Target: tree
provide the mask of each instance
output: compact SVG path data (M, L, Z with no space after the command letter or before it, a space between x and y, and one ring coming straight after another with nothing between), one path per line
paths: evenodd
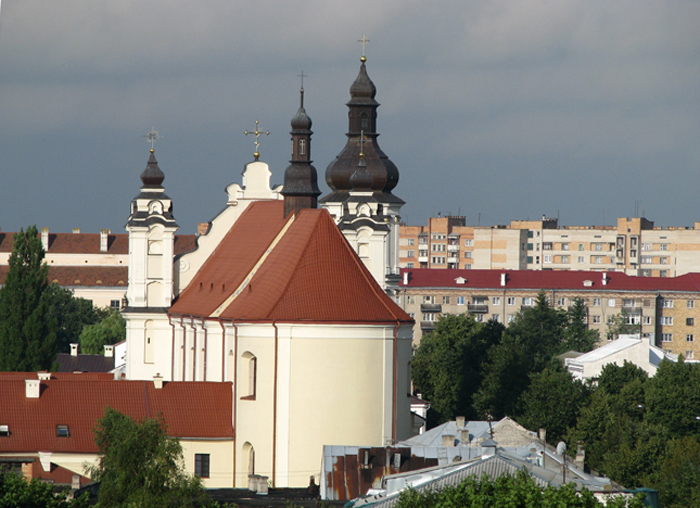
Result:
M566 314L566 329L563 336L563 347L567 350L572 350L580 352L587 352L592 350L600 339L598 331L588 329L587 320L587 308L583 299L579 297L575 297L571 305Z
M81 351L86 354L102 354L104 350L104 345L110 345L124 340L126 335L126 322L118 310L112 310L100 323L85 325L79 337Z
M653 473L650 478L650 485L659 490L661 506L671 508L694 507L700 506L700 490L698 486L700 482L700 443L693 437L688 436L683 438L671 440L659 470Z
M112 312L108 309L94 308L93 303L89 300L74 297L72 292L55 284L49 284L49 316L56 319L57 327L56 349L58 353L70 353L70 343L79 343L79 338L85 326L98 323Z
M100 466L87 468L93 480L101 482L98 500L100 507L107 508L124 506L149 508L172 507L170 506L187 507L203 503L207 498L200 479L189 475L184 471L182 448L178 440L167 435L163 420L148 419L138 422L115 410L108 407L95 428L96 441L101 457Z
M51 369L56 357L56 320L50 317L50 292L47 278L48 266L43 262L44 251L35 226L30 226L25 233L22 229L13 236L13 249L9 261L9 268L4 285L0 291L0 371L34 371Z
M88 495L86 494L71 501L67 500L65 494L54 494L53 484L42 482L36 479L28 481L13 473L0 471L0 508L87 508L88 504Z
M629 317L625 309L622 309L621 313L618 315L610 317L608 323L608 340L616 340L620 335L627 334L636 334L640 333L640 325L630 323Z
M535 373L530 376L530 385L528 389L522 396L521 405L524 414L517 421L528 429L546 428L549 441L555 443L563 439L568 429L575 426L581 410L587 404L590 394L590 389L580 381L574 380L569 372L560 367L548 368L539 373Z
M482 324L475 321L473 316L464 315L444 315L437 321L435 330L424 336L415 352L411 366L414 385L431 404L431 408L437 412L437 418L440 422L454 419L458 414L472 419L476 415L472 407L472 395L480 384L483 375L482 366L488 350L500 337L504 326L492 321Z
M648 379L648 374L642 369L633 363L625 360L623 365L619 366L613 363L608 364L604 366L598 379L598 388L613 396L619 394L625 385L636 379L645 383Z
M662 425L668 429L671 438L676 438L692 435L700 438L700 365L687 363L680 361L676 363L664 360L657 371L656 375L647 382L646 395L646 418L652 423Z

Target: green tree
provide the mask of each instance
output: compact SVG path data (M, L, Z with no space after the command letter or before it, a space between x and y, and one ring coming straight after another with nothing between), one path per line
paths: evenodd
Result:
M79 338L85 326L98 323L110 314L110 310L95 308L90 300L74 297L72 292L55 284L51 284L48 289L49 295L49 316L57 321L57 330L56 349L58 353L70 353L70 343L79 343Z
M647 381L646 396L646 417L650 423L662 425L668 429L671 438L677 438L689 435L700 437L700 365L687 363L680 361L676 363L664 360L661 364L655 376Z
M125 339L126 333L126 322L118 310L113 310L101 321L95 324L85 325L79 337L81 351L86 354L103 354L104 350L103 346L117 343Z
M44 251L35 226L29 226L26 231L21 230L13 236L13 249L9 261L9 269L3 286L0 290L0 371L33 371L50 369L56 358L56 320L50 317L50 292L47 278L48 266L43 262Z
M602 370L597 382L600 389L609 394L616 395L620 393L625 385L636 379L645 383L648 379L648 374L642 369L633 363L625 360L623 365L619 366L613 363L605 365Z
M472 395L481 382L482 376L482 366L489 348L499 340L503 326L493 321L482 324L475 321L473 316L464 315L444 315L437 321L435 330L424 336L415 352L411 366L414 385L431 404L431 409L435 410L439 421L453 420L458 415L462 415L470 419L476 416L472 406Z
M636 498L626 501L621 497L614 497L605 504L597 500L591 492L584 489L578 494L573 483L559 488L549 486L544 489L536 484L533 478L526 473L521 472L516 476L503 475L493 480L487 477L481 479L469 478L455 486L449 486L439 490L427 490L420 492L410 489L403 491L397 504L397 508L419 508L492 507L543 508L596 508L606 506L610 508L644 508L643 502Z
M65 495L54 493L53 484L42 482L36 479L29 482L14 473L0 471L0 508L87 508L88 504L88 496L84 495L71 501L67 500Z
M167 435L164 422L160 420L148 419L138 422L115 410L108 407L95 428L96 442L102 459L99 467L91 467L87 468L93 480L101 482L98 500L99 506L104 508L128 506L138 508L185 507L194 506L205 502L207 498L200 479L188 475L184 470L181 445L178 440Z
M527 428L532 429L545 428L550 442L555 443L563 439L568 429L575 427L582 407L587 404L590 394L590 389L583 383L572 378L571 374L559 365L531 375L529 388L522 396L521 405L523 412L522 416L518 418L518 422Z
M630 323L628 314L625 309L622 309L621 313L618 315L610 317L608 323L608 340L616 340L620 335L627 334L636 334L640 333L640 325Z
M600 339L598 331L589 329L587 323L587 308L583 299L579 297L573 299L571 306L566 313L566 329L563 335L563 349L581 352L587 352L592 350Z
M650 475L650 485L659 491L661 505L667 508L699 507L700 505L700 452L700 444L696 438L689 436L672 440L669 445L659 470Z

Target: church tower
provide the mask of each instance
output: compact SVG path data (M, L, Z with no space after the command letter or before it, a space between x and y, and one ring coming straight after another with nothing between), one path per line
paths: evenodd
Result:
M170 307L174 295L173 272L174 244L175 232L179 230L172 213L172 200L165 194L162 184L165 177L156 160L152 147L149 160L141 176L142 185L139 195L131 201L131 212L126 226L129 236L129 269L127 299L129 309L151 309L163 312Z
M387 291L397 290L399 279L398 247L400 210L404 202L391 192L398 183L399 175L398 169L378 146L377 111L379 104L375 99L376 87L367 74L366 58L363 54L358 75L350 88L349 117L348 139L344 148L326 170L326 181L332 192L320 200L322 206L330 212L341 230L380 285Z
M292 131L290 133L292 137L292 158L289 166L285 169L283 189L281 193L284 197L284 216L287 217L291 213L295 213L304 208L317 208L317 198L321 193L317 184L317 173L315 168L311 163L310 146L312 133L311 129L312 123L304 108L304 91L302 82L300 93L300 107L291 122Z

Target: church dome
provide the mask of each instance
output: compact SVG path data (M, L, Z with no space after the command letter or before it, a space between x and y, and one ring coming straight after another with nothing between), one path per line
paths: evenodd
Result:
M311 130L312 122L310 118L307 114L303 106L301 106L291 121L291 126L293 130Z
M145 187L160 187L165 178L163 173L160 169L154 155L154 150L151 149L150 157L146 167L140 176L141 180Z
M374 99L376 92L376 87L369 77L366 70L365 60L362 61L359 73L356 79L350 87L350 94L352 99L360 99L365 98Z

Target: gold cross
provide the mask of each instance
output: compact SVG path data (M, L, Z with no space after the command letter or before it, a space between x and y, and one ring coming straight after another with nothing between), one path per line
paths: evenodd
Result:
M364 145L365 143L364 130L361 130L360 143L360 150L359 157L364 157Z
M358 42L362 44L362 53L361 60L362 62L366 61L365 52L366 44L370 42L370 40L366 38L366 34L363 34L363 37L356 42Z
M300 75L298 75L296 76L301 78L301 90L303 90L303 85L304 77L308 77L308 75L305 75L303 70L302 70Z
M260 154L258 150L259 144L260 146L259 139L260 135L268 135L271 133L268 131L263 131L259 130L259 122L257 119L255 122L255 131L247 131L249 130L244 131L245 136L250 134L255 136L254 144L255 148L254 156L256 161L259 159Z

